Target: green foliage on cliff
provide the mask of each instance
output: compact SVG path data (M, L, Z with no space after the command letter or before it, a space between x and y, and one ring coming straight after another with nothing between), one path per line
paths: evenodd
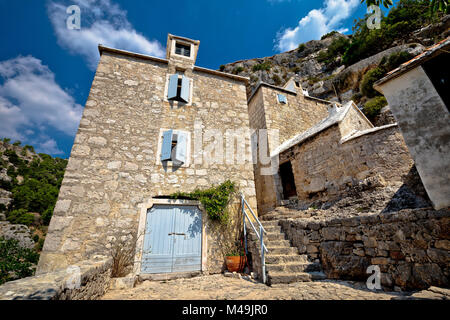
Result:
M375 118L380 112L382 108L388 104L386 98L383 96L377 96L368 101L364 104L363 111L369 120L373 121Z
M0 238L0 285L8 281L9 281L26 277L33 275L34 271L33 267L38 261L40 255L33 250L20 247L17 240L11 239L7 240L3 238Z
M252 69L253 71L257 71L261 70L266 71L270 70L272 66L271 62L267 61L253 66Z
M369 29L366 23L368 15L362 19L358 20L353 28L353 33L351 41L343 56L343 61L346 66L350 65L384 50L392 46L394 42L397 42L408 39L410 33L432 22L437 21L438 16L432 15L429 11L429 1L425 0L400 0L394 9L393 7L387 16L381 19L381 29Z
M13 223L19 223L30 225L34 219L30 212L40 213L44 224L48 225L55 205L67 163L66 159L54 158L49 155L40 153L38 156L32 152L34 148L30 146L26 146L20 151L27 150L33 153L29 157L23 156L21 151L17 154L19 143L13 148L7 143L3 143L6 148L2 155L7 159L2 159L0 169L6 168L11 181L0 180L0 188L12 192L12 202L8 208L6 214L8 220Z
M223 224L227 224L229 220L229 213L227 208L231 200L232 196L236 191L236 187L233 181L228 180L218 186L202 190L198 189L190 193L181 192L177 192L169 196L170 198L175 199L186 199L197 200L201 202L205 209L208 215L211 220L217 221Z

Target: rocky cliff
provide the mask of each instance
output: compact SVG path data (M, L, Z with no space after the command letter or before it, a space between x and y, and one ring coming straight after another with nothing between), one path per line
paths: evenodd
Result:
M283 86L288 79L295 77L301 84L304 90L308 91L309 95L327 100L344 102L353 99L361 108L368 99L360 92L361 81L366 73L377 66L395 53L406 52L406 57L411 57L421 53L425 48L450 34L450 14L440 18L438 22L426 25L395 40L386 48L380 47L379 52L348 66L344 64L343 58L345 46L351 41L352 37L335 32L326 35L320 40L313 40L303 44L293 50L268 57L238 61L220 66L221 71L245 76L250 78L250 93L260 81L279 86Z

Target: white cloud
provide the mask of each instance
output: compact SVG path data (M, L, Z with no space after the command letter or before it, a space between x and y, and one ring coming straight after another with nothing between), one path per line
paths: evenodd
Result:
M275 46L278 51L287 51L296 48L298 44L306 42L310 40L315 40L320 39L321 36L331 31L336 30L342 32L346 32L349 30L341 28L341 24L345 19L349 18L360 4L360 0L325 0L323 8L311 10L306 16L301 19L295 28L288 28L278 33Z
M144 36L136 31L127 19L126 12L117 5L108 0L72 0L69 2L49 0L48 5L48 13L59 43L63 47L67 49L72 53L81 55L86 59L90 69L95 70L99 57L97 46L100 44L130 51L161 57L165 56L165 51L159 42L155 40L149 40ZM74 4L78 5L81 10L81 30L71 30L67 28L66 21L69 16L66 12L67 7Z
M55 155L59 154L63 154L64 152L59 149L55 140L50 138L46 138L48 139L41 142L38 142L37 148L36 148L38 152Z
M55 129L72 137L76 132L82 113L82 106L76 103L73 97L71 96L56 83L53 72L38 59L31 56L20 56L12 59L0 62L0 78L4 79L0 86L0 136L33 142L44 149L59 152L55 141L53 145L48 137L43 135L45 131Z

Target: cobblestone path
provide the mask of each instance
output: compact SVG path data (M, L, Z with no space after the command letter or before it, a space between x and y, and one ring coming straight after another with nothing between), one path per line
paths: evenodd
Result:
M112 290L108 291L102 299L108 300L113 299L125 300L129 299L148 300L195 300L199 299L212 300L239 300L243 299L254 300L260 299L279 300L383 300L404 298L405 294L394 292L373 292L366 289L364 284L356 282L327 280L310 282L300 282L289 284L275 284L270 287L256 281L226 277L220 274L164 281L144 281L132 289Z

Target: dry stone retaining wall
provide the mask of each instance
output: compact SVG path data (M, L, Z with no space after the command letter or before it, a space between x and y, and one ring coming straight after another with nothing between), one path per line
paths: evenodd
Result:
M391 288L396 286L406 289L426 288L432 285L442 287L448 287L450 270L450 210L414 209L409 209L396 212L361 216L343 219L331 219L319 221L315 221L304 219L286 219L280 220L281 227L294 246L298 247L300 254L306 253L312 259L319 259L328 278L338 279L361 280L366 281L369 276L366 272L368 265L379 265L381 272L381 285Z
M31 277L24 278L6 283L0 287L0 300L90 300L97 299L104 295L110 284L110 279L112 260L110 259L84 261L68 269L63 269ZM79 267L79 286L77 286L76 273L74 278L74 267Z

